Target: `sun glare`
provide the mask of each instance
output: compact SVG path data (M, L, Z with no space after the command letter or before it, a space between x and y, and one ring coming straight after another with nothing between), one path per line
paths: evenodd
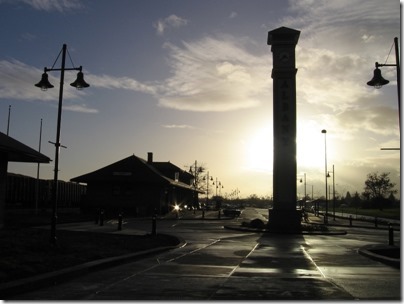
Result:
M248 171L257 171L261 172L272 173L273 167L273 135L272 126L268 126L257 129L251 133L251 136L245 142L244 148L245 158L245 166ZM305 123L300 123L297 130L297 166L302 168L303 167L321 168L324 164L324 134L321 133L321 128L309 122ZM326 141L331 141L328 137Z
M297 165L301 167L320 167L324 165L324 159L325 155L324 146L324 134L321 133L321 128L315 126L309 123L302 123L297 130Z
M268 173L272 172L273 162L273 139L272 128L266 127L257 130L247 141L245 146L245 150L246 156L245 158L247 170L264 172Z

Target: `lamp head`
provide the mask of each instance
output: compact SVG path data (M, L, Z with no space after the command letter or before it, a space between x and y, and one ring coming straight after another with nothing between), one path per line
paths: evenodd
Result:
M320 132L326 134L328 132L324 129Z
M41 88L42 91L46 91L47 89L55 87L49 82L48 77L48 75L45 71L42 75L40 82L39 82L34 86Z
M374 75L372 79L368 82L367 81L367 85L372 86L378 89L385 85L389 83L389 81L383 78L381 74L381 70L377 67L376 68L374 71Z
M84 81L84 76L82 72L80 70L77 75L77 79L72 83L70 85L77 88L79 90L83 89L81 88L86 88L90 86L89 84Z

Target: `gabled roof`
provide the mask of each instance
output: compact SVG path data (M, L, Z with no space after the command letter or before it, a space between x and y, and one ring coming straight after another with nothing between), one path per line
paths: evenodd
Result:
M137 183L145 183L166 184L188 189L193 189L188 185L181 182L176 182L172 179L163 175L154 166L149 164L144 160L134 155L132 155L117 162L92 172L71 179L70 181L84 183L106 181L117 181L121 182L126 181Z
M35 150L20 142L5 134L0 131L0 153L5 153L7 156L7 160L13 162L21 162L42 163L50 163L51 159Z
M163 175L172 179L175 179L175 173L179 172L179 179L184 182L190 182L194 177L193 175L189 173L175 165L170 162L152 162L152 166L156 168Z

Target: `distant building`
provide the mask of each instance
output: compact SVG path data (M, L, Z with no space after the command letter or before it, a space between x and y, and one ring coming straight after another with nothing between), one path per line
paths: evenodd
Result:
M44 211L52 208L52 189L54 184L54 180L44 179L39 179L25 175L8 172L7 175L7 179L5 197L6 209L7 211L30 210L34 209ZM81 198L86 193L86 186L75 183L58 180L57 204L58 210L67 210L73 208L77 208L80 206Z
M82 210L85 212L95 212L101 208L109 215L113 216L122 211L126 214L137 216L150 216L155 211L159 214L164 214L171 211L175 204L182 205L189 205L198 200L198 193L192 185L194 176L169 162L153 162L153 154L149 152L147 161L134 155L128 157L100 169L71 179L72 182L87 183L87 191L82 203Z

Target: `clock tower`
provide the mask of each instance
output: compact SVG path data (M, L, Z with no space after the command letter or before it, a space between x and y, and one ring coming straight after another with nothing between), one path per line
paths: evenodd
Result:
M271 45L271 50L273 54L273 68L272 72L273 84L273 144L274 148L273 169L273 209L269 210L268 226L269 230L282 232L293 231L297 231L300 229L301 217L300 211L296 210L297 194L296 185L297 181L296 162L296 74L297 70L295 66L295 48L299 39L300 31L284 27L279 28L268 32L268 45Z

